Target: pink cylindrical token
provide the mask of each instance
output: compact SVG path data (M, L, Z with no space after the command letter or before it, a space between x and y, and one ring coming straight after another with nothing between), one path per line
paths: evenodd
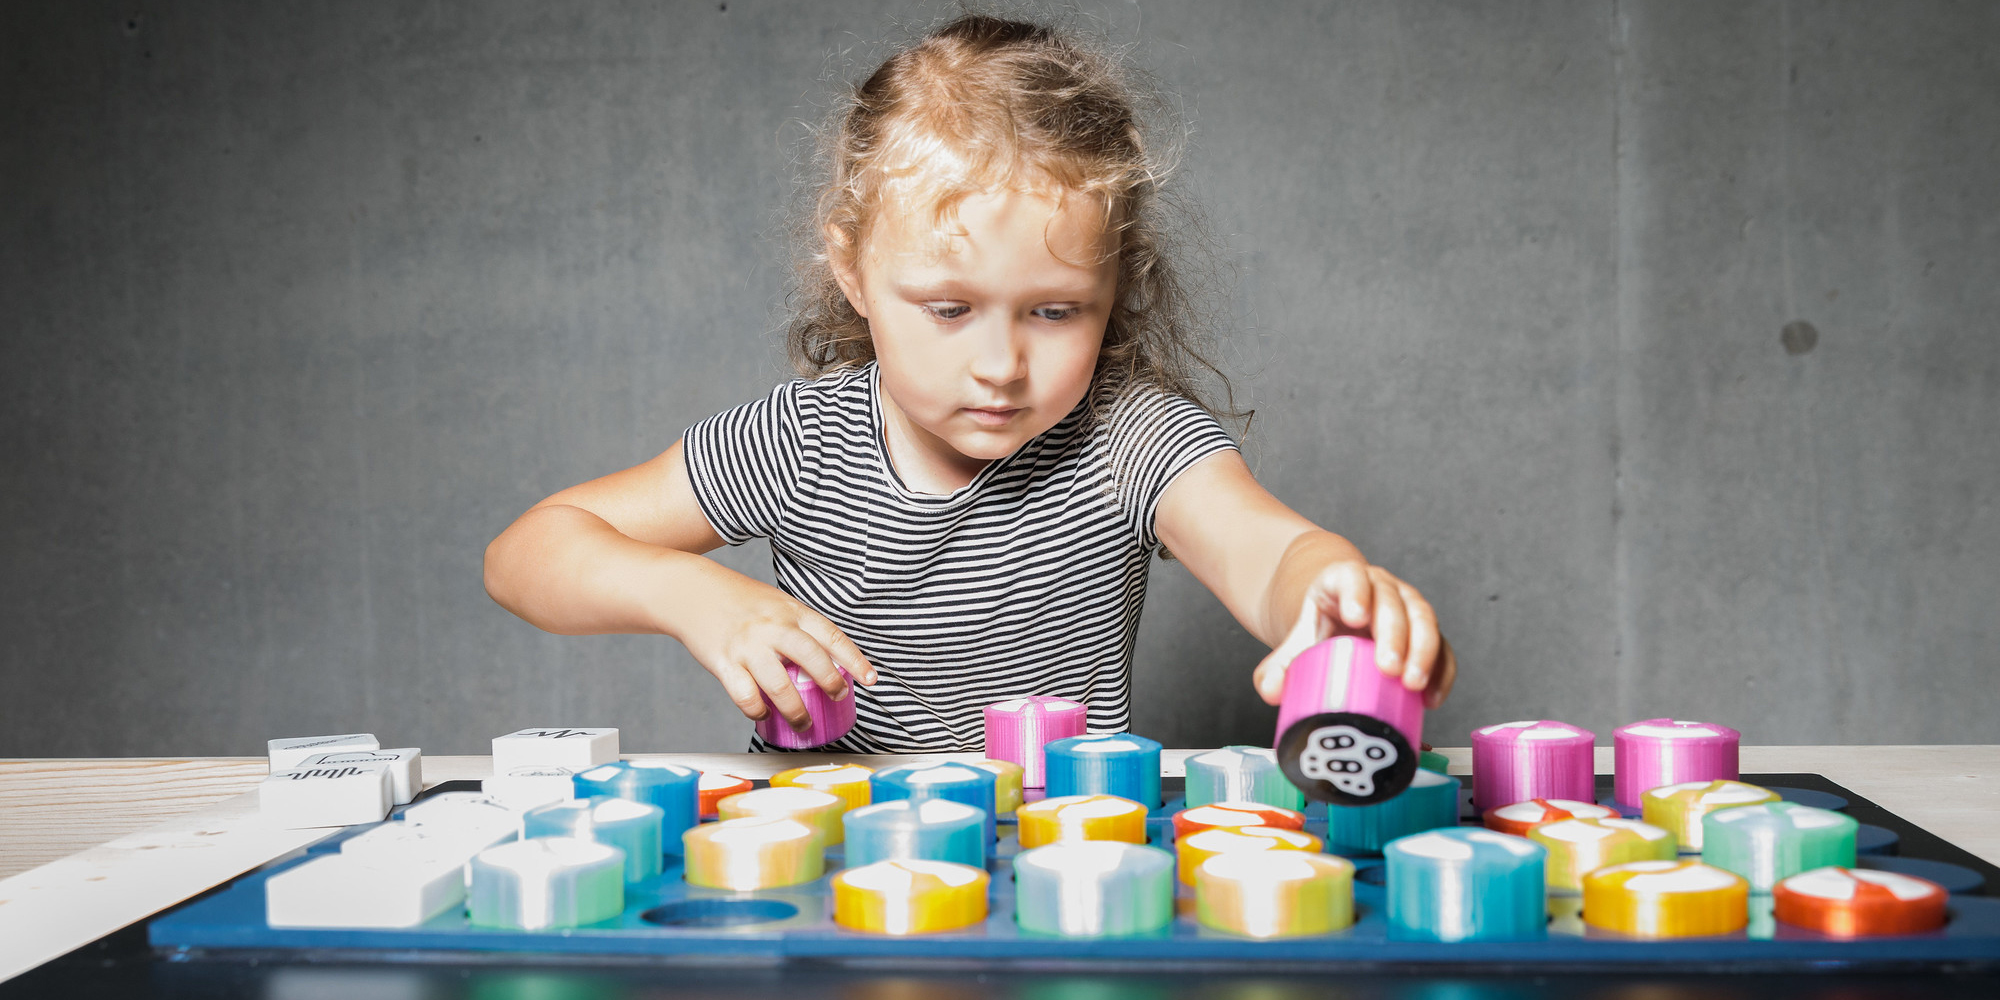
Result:
M1538 798L1596 801L1593 759L1594 732L1555 720L1528 720L1491 725L1472 732L1473 768L1473 804L1481 811Z
M1424 710L1421 692L1405 689L1399 677L1386 676L1375 664L1375 642L1361 636L1338 636L1316 644L1297 656L1287 668L1274 747L1284 775L1310 799L1350 806L1370 805L1392 798L1408 786L1417 766Z
M764 718L756 722L756 732L767 744L786 749L803 749L821 746L838 739L855 725L857 689L843 668L840 675L849 682L849 695L844 699L836 701L824 693L812 677L792 663L786 662L784 666L790 681L802 700L810 716L810 723L804 731L794 730L776 710L767 695L763 698L768 711Z
M1631 723L1614 730L1615 799L1622 805L1638 807L1646 791L1664 785L1698 781L1739 780L1739 731L1717 724L1658 718Z
M1030 696L1003 701L984 707L985 753L988 758L1013 762L1023 769L1023 788L1038 789L1045 786L1044 745L1052 741L1085 735L1087 724L1087 705L1058 697Z

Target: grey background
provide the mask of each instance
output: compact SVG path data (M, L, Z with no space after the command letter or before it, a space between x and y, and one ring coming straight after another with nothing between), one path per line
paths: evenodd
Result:
M0 755L253 754L272 736L363 730L440 753L484 752L485 738L529 724L617 725L629 750L737 750L747 728L681 648L659 637L552 638L507 615L480 588L483 544L542 495L659 453L687 423L763 392L783 371L778 339L795 146L838 80L865 74L891 39L951 8L897 3L732 3L71 3L5 6L0 38ZM1461 745L1470 726L1521 717L1558 717L1598 729L1657 714L1730 722L1761 743L2000 742L1995 705L2000 463L2000 6L1990 3L1117 3L1082 10L1180 96L1196 129L1182 180L1235 254L1227 358L1256 417L1250 455L1272 491L1425 590L1465 660L1460 690L1427 727L1433 741ZM1177 564L1157 567L1137 664L1137 730L1182 747L1268 739L1272 717L1246 683L1260 649ZM1797 321L1816 328L1813 350L1789 353L1780 330ZM768 553L749 545L721 558L763 574Z

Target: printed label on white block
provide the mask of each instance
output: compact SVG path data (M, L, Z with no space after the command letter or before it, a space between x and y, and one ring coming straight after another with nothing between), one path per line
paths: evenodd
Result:
M519 768L485 779L482 783L482 791L489 797L515 810L524 811L542 805L574 799L574 770L549 764Z
M292 769L274 773L259 783L261 813L281 828L295 829L380 822L391 808L392 782L387 763L371 762Z
M446 831L471 835L482 832L499 831L520 832L521 813L481 793L463 792L448 792L433 795L411 805L402 812L402 819L405 823L438 827Z
M495 775L505 775L522 768L538 766L556 766L578 771L619 759L619 730L612 728L568 728L546 727L527 729L492 739L492 753Z
M318 767L334 765L379 762L386 764L389 768L392 785L392 801L398 805L406 804L424 787L421 772L421 754L419 748L400 748L396 749L351 751L319 754L304 760L299 767Z
M267 922L271 927L341 927L400 928L417 927L465 900L465 881L460 865L433 861L409 863L384 863L343 853L323 855L272 877L265 883Z
M373 751L381 748L377 739L373 734L350 734L343 735L273 739L267 742L269 762L268 773L298 769L309 757L340 751Z

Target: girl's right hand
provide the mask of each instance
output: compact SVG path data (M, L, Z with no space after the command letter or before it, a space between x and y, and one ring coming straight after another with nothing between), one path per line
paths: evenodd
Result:
M807 673L828 696L838 700L852 695L842 671L864 686L875 684L876 671L858 647L826 617L776 588L704 559L704 565L700 586L681 588L680 605L672 614L675 627L670 631L717 680L740 711L751 720L762 720L772 706L795 729L804 730L811 720L783 665L788 661Z

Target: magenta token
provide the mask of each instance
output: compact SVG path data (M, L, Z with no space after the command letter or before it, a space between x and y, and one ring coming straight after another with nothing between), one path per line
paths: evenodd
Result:
M784 665L789 679L802 700L810 716L810 723L804 731L794 730L776 710L767 695L763 698L768 711L764 718L756 722L756 732L767 744L786 749L805 749L825 745L845 735L855 724L857 690L843 668L840 675L849 682L849 696L837 701L825 694L809 674L788 661Z
M1474 806L1482 811L1533 799L1569 799L1591 802L1596 801L1593 753L1595 733L1567 723L1551 720L1526 720L1486 726L1472 732Z
M1386 676L1376 665L1374 641L1362 636L1338 636L1313 645L1294 659L1287 669L1274 747L1285 775L1310 799L1347 805L1365 805L1387 800L1407 787L1416 768L1424 710L1421 692L1405 689L1399 677Z
M1666 785L1700 781L1739 780L1739 731L1717 724L1658 718L1631 723L1614 730L1615 799L1621 804L1638 807L1646 790Z
M1013 762L1023 769L1022 783L1025 789L1040 789L1046 785L1043 746L1052 741L1085 735L1087 726L1087 707L1081 703L1057 697L1029 696L999 702L984 708L985 753L988 758Z

